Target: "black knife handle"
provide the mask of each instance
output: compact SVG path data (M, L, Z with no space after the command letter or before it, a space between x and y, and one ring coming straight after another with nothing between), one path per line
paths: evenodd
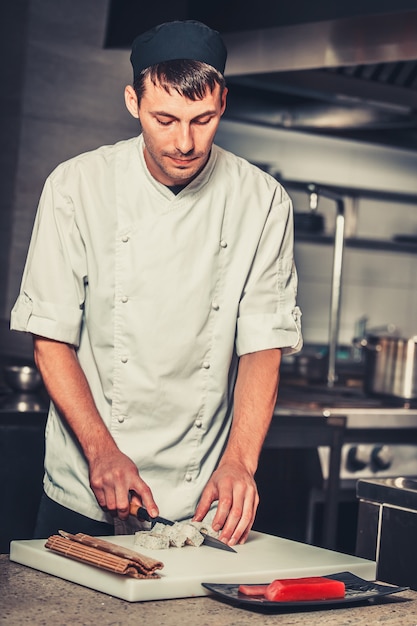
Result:
M140 507L137 511L136 516L140 521L145 521L149 522L153 525L158 522L167 525L171 526L174 525L174 522L165 518L158 516L154 517L154 518L150 516L148 512L144 507Z
M136 517L139 519L137 520L151 522L155 521L151 517L148 512L144 507L141 507L137 509Z

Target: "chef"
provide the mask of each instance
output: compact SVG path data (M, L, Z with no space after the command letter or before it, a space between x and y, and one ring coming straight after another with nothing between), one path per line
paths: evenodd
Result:
M178 21L160 25L136 38L132 48L133 84L125 87L126 108L140 124L141 135L79 155L58 166L47 179L40 200L19 296L11 314L11 328L33 334L35 359L51 399L46 434L44 490L35 535L41 539L61 529L97 535L114 534L114 522L129 518L129 501L145 506L150 514L178 520L207 518L228 545L245 542L254 520L259 500L254 475L276 401L281 357L301 349L300 311L296 304L297 277L293 259L293 218L290 198L277 181L248 162L212 144L226 104L227 89L223 77L227 53L220 35L200 22Z

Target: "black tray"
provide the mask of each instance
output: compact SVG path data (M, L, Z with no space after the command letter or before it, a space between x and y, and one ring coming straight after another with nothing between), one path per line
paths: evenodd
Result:
M346 591L344 598L315 601L310 600L293 602L275 602L266 600L260 596L246 596L238 591L239 584L202 583L203 587L212 592L217 597L232 603L239 605L243 608L257 608L274 609L280 611L287 609L302 609L317 608L329 606L333 607L349 605L353 603L357 603L408 590L410 588L390 585L380 584L363 579L349 572L342 572L334 574L326 575L327 578L344 582ZM258 585L263 583L255 583Z

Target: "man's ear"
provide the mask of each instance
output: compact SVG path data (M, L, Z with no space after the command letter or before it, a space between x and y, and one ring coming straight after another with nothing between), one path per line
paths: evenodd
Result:
M130 85L126 86L124 94L125 98L125 103L127 108L129 112L133 117L137 119L139 118L138 109L138 102L136 94L134 88Z
M222 116L226 108L226 104L228 89L225 87L222 94L221 99L221 114Z

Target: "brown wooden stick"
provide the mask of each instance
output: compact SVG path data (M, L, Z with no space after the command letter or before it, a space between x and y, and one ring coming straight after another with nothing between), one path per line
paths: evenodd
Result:
M77 539L73 539L71 534L67 533L69 536L54 535L48 538L44 546L61 555L77 561L95 566L108 571L136 578L160 578L155 570L145 569L139 561L141 556L137 552L135 561L113 553L110 551L87 545ZM115 545L108 542L103 542L106 544ZM148 561L148 556L143 558Z
M87 545L98 549L130 560L136 563L145 574L157 570L162 569L165 565L161 562L152 558L139 553L139 552L123 547L105 540L101 539L82 533L72 534L60 529L59 534L73 541Z

